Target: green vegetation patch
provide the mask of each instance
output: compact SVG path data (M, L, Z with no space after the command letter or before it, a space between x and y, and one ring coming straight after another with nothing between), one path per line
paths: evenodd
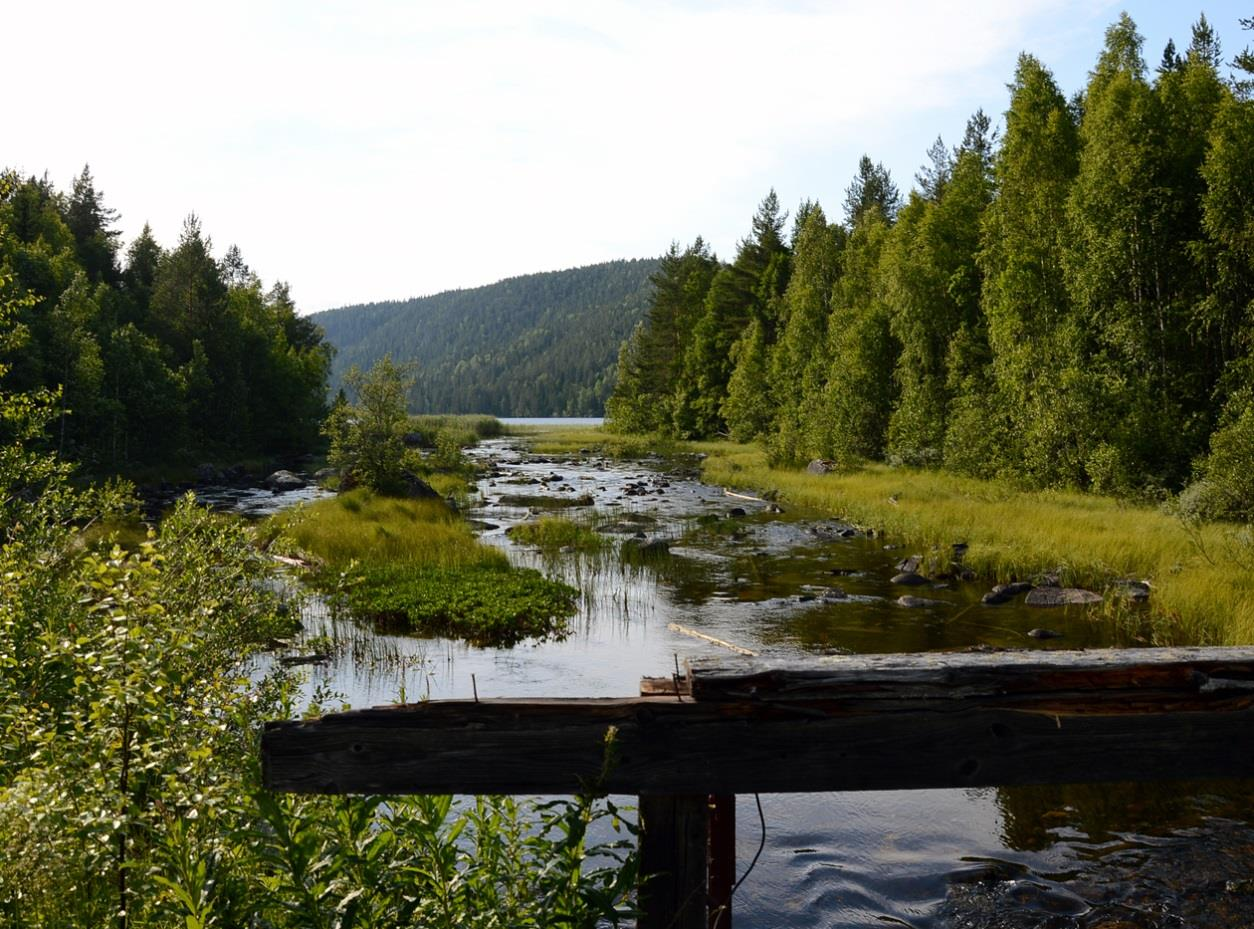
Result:
M423 415L410 417L410 429L423 438L422 447L436 448L436 437L441 434L451 436L460 447L471 446L484 439L500 437L504 432L503 424L496 417L488 415L467 414Z
M487 564L456 568L435 568L401 564L373 564L365 566L347 593L349 605L360 614L371 616L389 626L400 623L404 630L459 637L479 646L509 646L528 638L561 638L568 633L567 619L574 611L577 591L571 586L545 578L539 571Z
M706 460L703 477L710 482L761 490L774 489L786 500L890 533L925 551L947 552L953 543L963 541L970 545L964 560L976 572L991 579L1027 578L1044 570L1062 569L1063 582L1099 589L1120 577L1149 580L1157 644L1209 643L1246 644L1254 641L1254 537L1234 524L1201 524L1163 511L1089 493L1056 490L1027 491L1002 482L967 478L942 472L871 464L843 473L813 475L800 470L770 467L760 447L726 443Z
M508 534L518 543L535 546L547 551L569 548L584 551L595 551L607 547L609 543L605 537L589 526L563 517L545 516L536 521L515 526L508 530Z
M550 495L520 494L505 494L500 497L499 501L502 506L556 509L583 507L591 507L595 502L590 495L584 495L569 497Z
M566 619L574 612L575 589L547 579L534 570L511 567L503 551L479 542L466 524L440 500L413 500L379 496L363 488L315 503L296 515L281 515L272 520L272 529L283 528L301 549L322 562L315 580L327 589L339 588L342 574L347 574L347 604L360 616L400 625L407 631L456 636L478 645L510 645L531 637L561 637L567 632Z

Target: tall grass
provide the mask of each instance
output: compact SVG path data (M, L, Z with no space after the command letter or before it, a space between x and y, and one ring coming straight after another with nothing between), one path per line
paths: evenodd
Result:
M479 542L466 524L441 500L414 500L379 496L362 487L309 505L299 512L275 517L276 527L285 529L300 548L322 559L330 566L343 567L350 562L403 564L437 568L454 568L472 566L504 566L509 562L499 550Z
M1162 642L1244 644L1254 642L1254 547L1248 534L1229 524L1191 524L1164 511L1091 494L1061 491L1024 491L999 483L969 479L945 473L869 464L848 473L813 475L800 470L769 467L760 448L728 443L714 447L704 465L704 479L729 486L776 491L781 499L881 530L938 559L947 558L953 542L967 542L966 565L990 579L1027 578L1044 570L1059 570L1064 582L1101 587L1118 578L1133 577L1151 582L1156 637Z
M435 437L442 433L450 436L462 447L474 445L478 440L500 437L504 432L504 426L495 416L481 414L425 414L410 417L410 428L425 438L428 447L435 447Z
M536 521L520 524L511 528L508 533L516 542L538 548L547 552L554 552L563 549L575 549L581 551L596 551L608 547L610 541L589 524L562 517L552 516L543 516Z
M284 529L299 548L324 562L317 578L323 587L338 589L343 571L349 574L344 596L355 614L429 633L456 636L480 645L511 645L525 638L565 635L577 591L529 569L512 568L503 551L479 542L466 524L440 500L413 500L379 496L363 488L317 502L295 515L282 514L272 520L271 531Z

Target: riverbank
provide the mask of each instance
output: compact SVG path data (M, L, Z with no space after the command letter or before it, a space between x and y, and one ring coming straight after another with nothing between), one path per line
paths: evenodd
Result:
M965 566L993 583L1028 578L1044 573L1056 573L1060 582L1101 591L1120 579L1134 579L1151 585L1148 637L1156 644L1248 644L1254 641L1254 543L1248 531L1229 524L1193 524L1155 508L1079 492L1019 490L1004 484L937 472L870 464L848 473L811 474L803 470L771 467L760 447L726 442L653 442L649 437L617 435L599 430L559 430L538 435L531 440L539 452L558 453L594 448L612 456L701 453L703 480L737 490L774 496L781 503L810 508L883 532L889 540L936 559L958 542L966 543ZM1109 596L1102 608L1118 619L1123 613L1122 600Z

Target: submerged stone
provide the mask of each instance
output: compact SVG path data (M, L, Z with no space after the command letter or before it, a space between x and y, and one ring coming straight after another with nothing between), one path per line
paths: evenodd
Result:
M1026 605L1037 607L1053 607L1073 605L1090 605L1102 602L1103 598L1100 594L1079 588L1065 588L1064 587L1037 587L1029 592L1025 600Z

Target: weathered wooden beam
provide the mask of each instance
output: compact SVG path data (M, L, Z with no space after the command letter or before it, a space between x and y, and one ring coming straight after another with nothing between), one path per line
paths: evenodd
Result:
M275 789L320 793L569 793L591 788L620 793L735 793L918 788L1254 776L1254 649L1222 649L870 657L800 666L698 665L692 673L693 696L609 699L446 701L335 714L318 720L269 724L262 738L266 784ZM603 781L604 741L614 730L614 759Z
M708 885L709 917L707 929L732 929L732 893L735 884L736 800L735 795L712 795L708 798L709 808L709 872Z
M752 660L731 657L694 662L690 668L690 695L697 701L742 700L797 702L834 699L897 700L922 698L952 700L1019 693L1031 694L1168 690L1193 691L1201 684L1215 690L1254 689L1254 648L1167 648L929 653L833 656L788 661Z
M638 929L707 929L707 848L709 812L707 796L698 794L674 795L645 794L639 797L640 836L639 841L640 873L644 878L639 888L637 903L641 913L637 923Z

